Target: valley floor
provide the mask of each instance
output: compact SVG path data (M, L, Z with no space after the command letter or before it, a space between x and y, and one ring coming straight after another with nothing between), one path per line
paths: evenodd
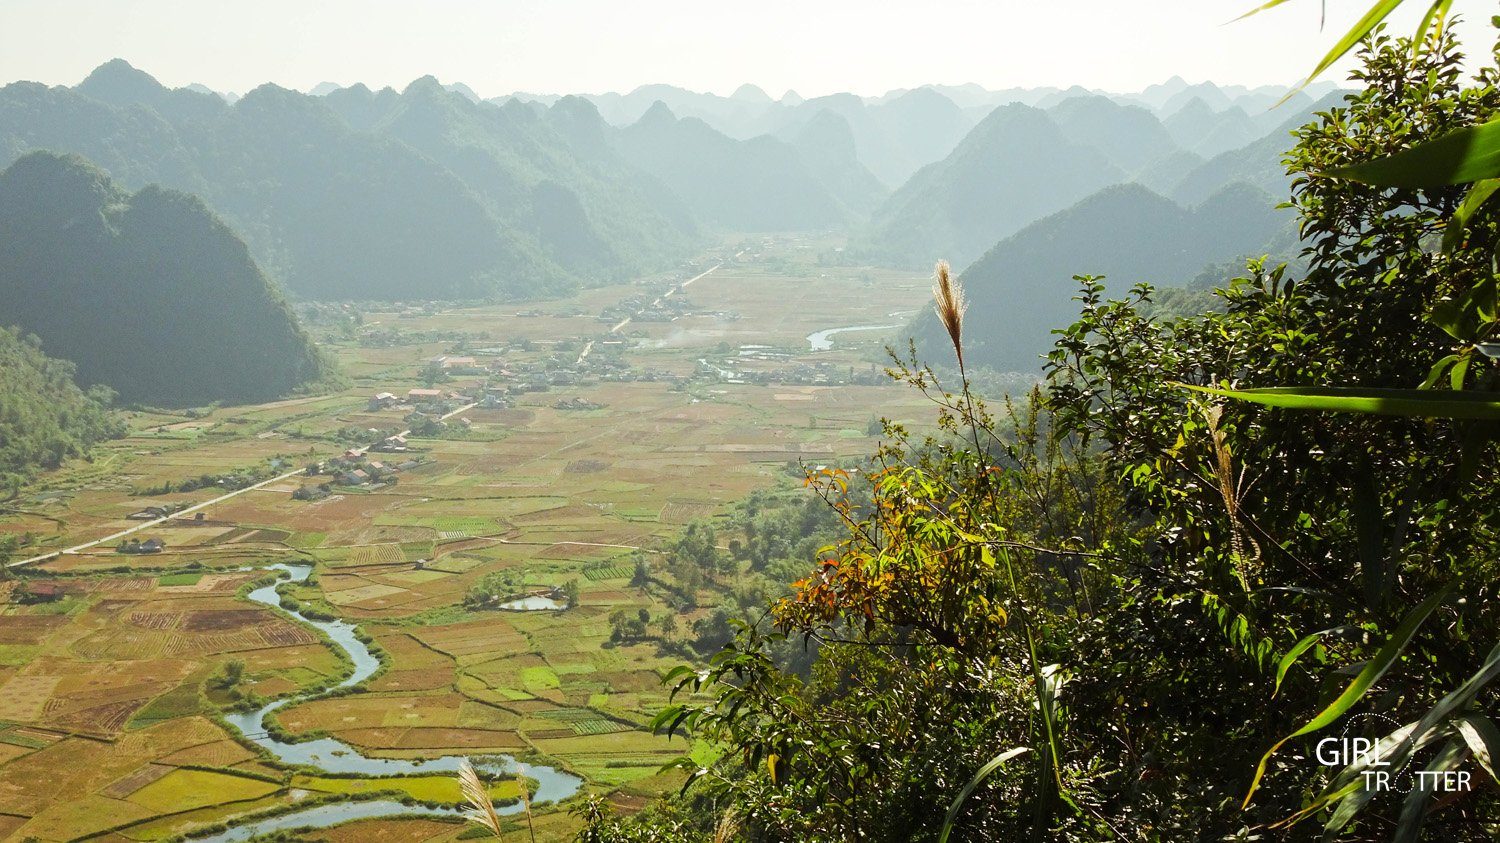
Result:
M303 605L354 623L387 661L360 693L296 702L274 713L276 724L292 735L327 734L374 758L502 754L571 772L628 807L681 782L658 769L681 754L709 758L715 749L653 736L645 725L666 700L659 675L685 658L668 650L673 638L612 644L610 614L622 609L669 615L664 589L631 585L637 559L650 560L692 520L721 520L745 495L799 481L799 468L871 453L875 418L923 419L918 397L880 375L879 349L899 332L881 329L836 333L830 350L813 351L808 336L837 327L904 325L927 300L928 279L918 274L818 265L829 244L757 238L720 249L669 277L587 291L573 299L517 307L361 309L358 326L312 325L352 383L339 393L189 414L133 412L129 436L38 480L0 520L0 531L30 535L19 577L0 584L0 838L156 840L304 800L389 788L434 803L457 799L448 776L426 776L384 783L287 772L243 744L218 713L229 692L215 682L231 660L244 663L236 693L272 700L336 681L349 673L349 660L308 624L243 598L247 584L272 562L313 564L313 578L283 589ZM576 583L579 604L569 611L468 611L462 599L484 576L511 571L530 593ZM464 829L441 818L364 820L325 833L329 840L450 840ZM461 358L418 404L451 415L440 430L413 424L407 393L430 386L422 373L440 356ZM571 819L555 809L538 817L538 840L567 839ZM675 623L680 641L716 601L711 589ZM374 440L411 427L403 451L363 453ZM383 462L386 482L363 483L353 469ZM162 542L160 553L119 553L125 540ZM209 485L183 492L183 481L205 475ZM299 475L312 462L334 473Z

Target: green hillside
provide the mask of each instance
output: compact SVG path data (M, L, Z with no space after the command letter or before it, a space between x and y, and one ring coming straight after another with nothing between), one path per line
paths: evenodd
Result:
M55 467L68 457L82 455L93 442L122 435L124 426L108 411L112 396L107 389L82 390L73 382L74 368L69 362L46 357L35 338L24 336L15 328L0 329L0 494L39 468Z
M1119 294L1142 280L1165 286L1181 286L1192 279L1208 264L1261 253L1289 220L1263 191L1244 185L1232 185L1195 208L1185 208L1135 183L1108 188L1003 240L961 274L971 304L966 322L966 352L971 362L1004 371L1039 371L1041 354L1051 347L1051 330L1077 316L1075 275L1106 275L1110 290ZM914 327L923 353L941 354L948 340L932 314L924 312Z
M197 198L155 186L130 194L81 157L33 152L0 173L0 300L6 301L4 320L40 337L48 353L75 362L79 384L106 384L126 401L168 406L269 400L328 374L328 367L298 325L286 303L257 267L243 242Z
M958 267L972 261L1000 240L1042 216L1059 211L1100 188L1122 180L1124 173L1100 152L1068 136L1044 111L1019 104L998 107L944 159L921 169L877 210L870 225L854 238L851 251L863 258L910 267L944 257Z

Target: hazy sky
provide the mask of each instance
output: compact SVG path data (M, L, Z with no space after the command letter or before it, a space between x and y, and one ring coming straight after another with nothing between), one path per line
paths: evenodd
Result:
M1225 23L1261 0L924 0L918 3L883 0L422 0L254 0L0 0L0 82L21 79L73 85L104 60L120 56L174 87L194 82L241 93L266 81L304 90L321 81L402 86L423 74L466 83L486 97L519 90L546 93L627 90L652 81L726 93L749 81L777 96L790 87L807 96L845 90L868 94L927 83L977 82L991 88L1075 84L1116 91L1135 90L1173 75L1238 84L1291 83L1369 4L1369 0L1328 0L1328 31L1318 31L1319 0L1297 0L1244 22ZM1486 19L1488 6L1459 2L1475 19Z

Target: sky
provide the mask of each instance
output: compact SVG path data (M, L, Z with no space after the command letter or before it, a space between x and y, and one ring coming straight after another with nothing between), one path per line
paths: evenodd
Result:
M658 82L726 94L749 82L778 97L789 88L806 97L841 91L870 95L919 85L977 83L989 88L1081 85L1116 92L1134 91L1178 74L1188 80L1251 85L1296 83L1371 0L1328 0L1327 28L1319 32L1320 0L1295 0L1244 21L1228 22L1261 0L922 0L756 0L279 0L0 0L0 79L74 85L107 59L121 57L172 87L198 82L220 91L244 92L267 81L303 91L323 81L398 87L429 73L446 83L463 82L485 97L512 93L598 93ZM1412 29L1419 13L1413 0L1397 19L1402 34ZM1455 10L1486 21L1489 7L1460 0ZM1476 24L1466 28L1474 38L1493 39Z

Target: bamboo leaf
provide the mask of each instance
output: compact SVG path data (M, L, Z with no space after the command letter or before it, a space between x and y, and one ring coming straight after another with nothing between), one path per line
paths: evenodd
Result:
M1286 3L1289 0L1270 0L1256 7L1233 19L1231 23L1246 19L1262 12Z
M1500 118L1465 128L1387 156L1330 171L1332 175L1382 187L1429 188L1477 182L1500 176Z
M1485 420L1500 420L1500 394L1468 391L1342 387L1281 387L1238 389L1223 389L1185 384L1178 384L1188 389L1277 408L1319 411L1348 412L1421 418L1439 418Z
M1463 234L1470 220L1478 210L1500 187L1500 178L1489 178L1476 182L1471 186L1446 226L1442 243L1442 250L1451 254L1462 242Z
M1324 728L1337 720L1350 710L1389 669L1394 664L1425 620L1450 593L1455 585L1451 583L1424 601L1405 618L1374 658L1370 660L1345 690L1322 711L1296 731L1278 741L1261 758L1241 807L1247 807L1266 771L1270 758L1286 743L1296 738Z
M1433 388L1438 382L1446 370L1458 361L1460 355L1450 354L1438 360L1431 368L1427 377L1418 388L1425 390Z
M1443 27L1449 10L1452 4L1452 0L1434 0L1422 18L1412 40L1412 57L1418 57L1424 52L1427 34L1431 30L1441 31Z
M1322 59L1298 88L1304 87L1320 75L1355 47L1401 4L1404 0L1378 0L1371 7Z
M1430 781L1431 777L1419 776L1403 804L1393 843L1416 843L1426 816L1428 803L1432 800L1433 788L1424 785L1423 781ZM1423 772L1434 773L1447 772L1457 767L1465 757L1466 750L1460 741L1449 741L1425 768Z
M966 784L951 804L937 843L947 843L959 813L964 803L979 785L1007 762L1030 750L1026 747L1018 747L1003 752L982 766Z
M1274 691L1272 697L1276 696L1287 672L1290 668L1303 653L1319 642L1322 636L1337 632L1347 631L1353 628L1349 626L1339 626L1312 633L1299 640L1283 657L1278 664Z
M1478 715L1470 715L1454 720L1455 727L1480 765L1499 783L1500 777L1496 771L1496 763L1500 756L1500 730L1489 718Z

